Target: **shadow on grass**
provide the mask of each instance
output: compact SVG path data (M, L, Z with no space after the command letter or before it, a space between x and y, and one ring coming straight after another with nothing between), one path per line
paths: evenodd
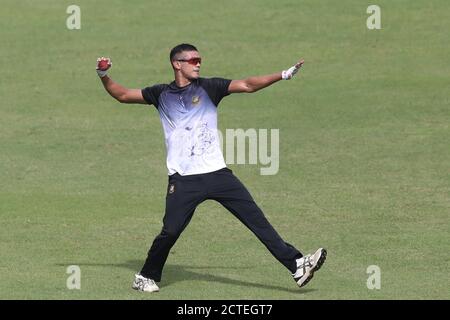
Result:
M234 269L239 270L252 268L250 267L236 267L214 266L188 266L182 265L166 264L163 271L163 275L161 283L163 287L168 287L175 283L183 281L201 281L216 282L239 286L260 288L262 289L282 291L297 294L304 294L310 292L316 291L316 289L312 289L298 288L292 289L267 283L258 283L232 279L222 276L202 273L201 270L211 269L215 269L219 271L225 269ZM83 266L109 266L124 268L132 270L137 273L141 268L144 262L140 260L130 260L126 262L117 264L83 263L73 263L74 265ZM68 266L68 264L57 264L60 266Z

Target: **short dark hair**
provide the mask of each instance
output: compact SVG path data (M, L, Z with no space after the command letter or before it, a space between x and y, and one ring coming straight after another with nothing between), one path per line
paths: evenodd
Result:
M190 44L183 43L176 46L171 50L170 55L170 62L172 62L175 56L176 55L182 52L187 51L198 51L196 47Z

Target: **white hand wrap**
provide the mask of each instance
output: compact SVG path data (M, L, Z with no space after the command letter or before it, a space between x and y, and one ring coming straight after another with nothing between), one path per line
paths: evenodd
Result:
M297 65L295 65L293 66L287 70L282 71L282 79L285 80L289 80L297 73L301 66L300 64L297 68Z

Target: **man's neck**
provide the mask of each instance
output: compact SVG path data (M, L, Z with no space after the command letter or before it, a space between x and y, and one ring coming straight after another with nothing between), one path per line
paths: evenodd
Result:
M192 81L184 77L181 77L176 74L175 77L175 84L179 87L181 88L186 86L190 84Z

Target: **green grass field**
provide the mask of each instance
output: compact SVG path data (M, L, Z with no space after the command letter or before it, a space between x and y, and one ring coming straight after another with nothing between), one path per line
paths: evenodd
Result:
M450 63L450 7L447 0L309 1L205 1L111 1L2 0L0 18L0 299L425 299L449 299L450 164ZM161 229L167 180L163 134L157 113L153 106L120 105L104 91L94 69L97 56L110 56L114 62L110 77L127 87L138 88L171 81L173 76L168 60L169 49L183 41L197 45L203 58L202 77L218 76L235 79L281 71L303 57L306 62L299 76L254 94L233 95L223 100L219 108L220 129L233 128L280 129L280 169L277 175L261 176L259 165L229 165L244 183L282 237L306 253L324 245L329 251L328 260L307 287L299 290L288 272L243 225L216 202L203 202L170 254L158 294L141 294L131 289L134 273L140 270L151 242ZM66 29L66 7L72 3L81 6L81 30ZM380 5L382 30L367 30L367 8L371 3ZM366 268L374 264L381 268L381 290L368 290ZM81 290L68 290L66 285L68 265L81 267Z

